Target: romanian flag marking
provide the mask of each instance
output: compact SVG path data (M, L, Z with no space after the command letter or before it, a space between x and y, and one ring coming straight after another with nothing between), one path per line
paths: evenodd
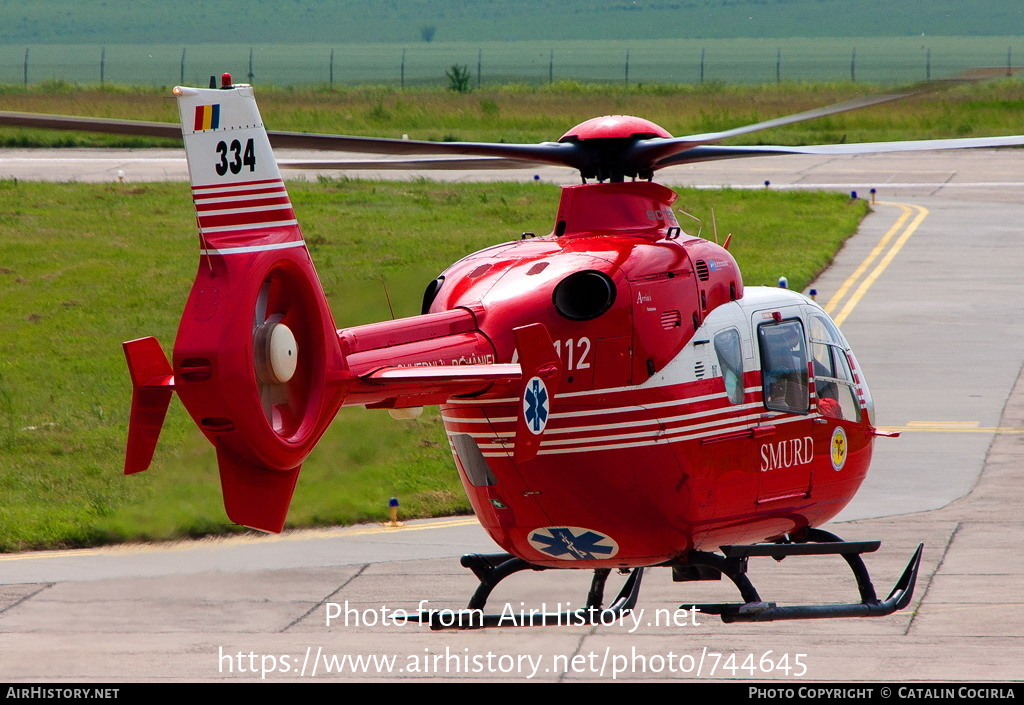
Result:
M198 131L214 129L218 129L220 120L220 104L204 105L196 106L195 110L194 125L194 130Z

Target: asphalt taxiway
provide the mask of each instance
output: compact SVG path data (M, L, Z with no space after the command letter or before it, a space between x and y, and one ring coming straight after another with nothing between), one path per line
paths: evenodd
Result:
M919 541L927 545L912 608L887 618L723 625L717 618L676 613L678 605L734 598L729 583L671 583L669 571L650 571L643 582L637 619L614 625L440 632L385 621L396 610L459 608L475 586L471 575L457 564L459 554L494 550L492 543L470 517L408 523L404 528L362 527L162 545L0 556L0 678L20 681L304 679L660 680L1006 681L1024 678L1024 570L1021 553L1024 452L1024 205L1017 202L1024 186L1020 157L1013 151L841 158L797 157L700 165L665 172L664 183L784 188L877 189L879 204L816 285L821 303L832 307L864 368L878 409L877 425L903 433L899 439L880 439L866 485L830 529L848 539L883 539L882 549L866 558L880 593L886 593ZM840 560L791 558L781 563L753 558L750 575L765 597L783 602L848 601L857 593ZM503 584L490 600L496 610L584 601L588 579L582 574L550 571L519 575ZM95 159L24 172L27 155L0 152L0 177L90 179L182 178L167 162L147 161L158 175L136 174L134 161L117 153L117 165ZM572 180L564 169L536 171L546 181ZM497 178L532 179L535 172L506 172ZM476 172L440 178L495 178Z

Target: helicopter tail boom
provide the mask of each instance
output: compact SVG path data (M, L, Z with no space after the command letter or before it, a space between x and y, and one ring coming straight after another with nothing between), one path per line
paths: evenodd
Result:
M196 277L180 323L170 364L154 337L124 343L134 389L125 472L131 474L147 469L151 461L172 392L177 392L190 415L216 449L226 510L233 522L265 531L281 531L301 465L343 404L395 409L442 403L455 395L482 393L494 387L504 393L522 392L524 370L531 381L548 379L558 374L551 339L543 325L524 326L515 333L523 364L497 364L493 344L478 328L480 312L465 308L346 329L337 330L282 179L250 87L232 85L227 74L220 89L176 88L199 233L199 261Z

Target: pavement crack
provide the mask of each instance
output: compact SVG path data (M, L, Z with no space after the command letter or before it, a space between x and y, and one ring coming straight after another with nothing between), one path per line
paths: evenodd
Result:
M593 636L597 633L597 625L592 625L589 630L588 630L581 635L575 648L572 654L566 661L567 666L565 670L560 673L556 678L556 682L561 683L566 681L566 677L569 673L568 663L574 663L575 659L580 653L583 647L584 642L588 637Z
M277 633L283 633L303 620L340 592L352 582L363 574L366 569L372 564L366 563L360 567L358 571L345 581L338 587L319 601L300 616L278 631Z
M957 174L957 171L952 171L948 176L945 180L944 180L929 193L928 196L934 196L940 192L946 185L948 185Z
M954 528L946 544L935 569L930 576L921 594L918 604L918 608L913 612L909 621L903 633L903 636L908 636L919 613L923 607L935 577L939 574L944 563L947 555L961 528L962 523L958 522Z
M25 602L49 588L53 587L57 583L44 583L36 590L22 597L10 605L0 610L1 615Z

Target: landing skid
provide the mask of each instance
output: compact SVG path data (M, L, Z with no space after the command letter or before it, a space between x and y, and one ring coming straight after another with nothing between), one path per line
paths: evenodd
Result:
M738 589L743 602L730 603L682 604L681 609L695 608L706 614L717 614L725 623L801 619L887 616L906 607L911 602L924 546L919 545L892 591L884 601L878 599L861 554L878 550L879 541L847 542L829 532L819 529L807 529L802 533L771 544L721 546L721 554L694 550L684 559L663 563L658 567L672 567L676 581L716 580L726 575ZM485 614L483 610L492 591L504 579L523 570L547 570L508 554L469 554L462 557L461 564L471 570L480 582L461 619L445 619L445 613L428 612L410 620L428 624L432 630L516 626L549 626L610 624L636 606L644 568L633 568L617 596L607 608L603 607L605 583L612 569L595 569L585 608L573 611L530 614L528 619L510 618L509 614ZM781 606L763 600L747 576L748 559L752 557L768 556L780 561L790 556L812 556L816 555L842 555L854 573L860 597L859 603Z
M744 603L717 603L692 605L703 613L719 615L724 623L802 619L887 616L906 607L912 598L924 545L920 543L900 578L885 601L879 600L860 554L877 550L880 545L878 541L846 542L829 532L818 529L808 529L800 537L773 544L721 546L724 555L697 551L691 552L689 564L711 568L729 577L739 590ZM804 556L809 555L842 555L854 573L861 599L860 603L779 606L775 603L763 601L746 574L748 558L758 556L770 556L780 561L789 556Z

